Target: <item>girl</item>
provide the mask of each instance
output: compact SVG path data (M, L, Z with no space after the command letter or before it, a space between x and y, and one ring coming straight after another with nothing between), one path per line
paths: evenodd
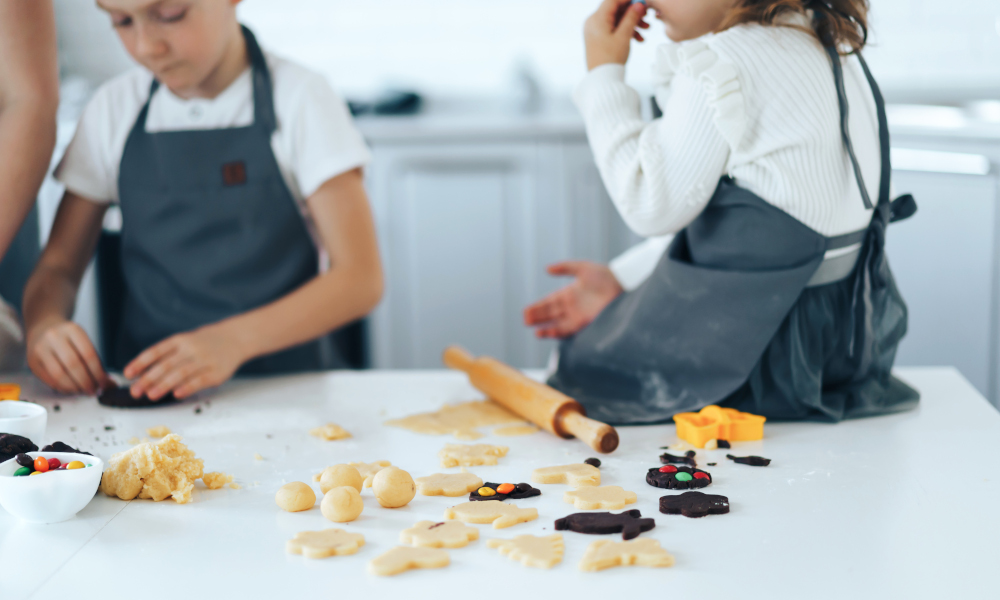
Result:
M134 397L162 398L169 393L181 398L229 379L240 367L244 373L275 373L337 366L316 339L372 310L381 296L382 280L374 230L360 171L370 156L343 103L320 76L261 51L252 34L236 22L236 0L99 0L130 55L146 69L129 72L103 86L90 102L55 176L67 186L47 247L26 289L25 300L29 367L45 382L64 393L92 393L109 381L90 339L70 319L80 278L93 253L107 206L116 201L122 210L122 263L126 288L121 332L111 364L123 366ZM320 274L317 247L328 256L333 266Z
M526 309L525 319L541 337L565 337L551 384L581 401L594 418L621 424L657 422L716 403L773 418L837 420L909 409L917 403L919 394L889 374L896 348L906 329L907 314L883 253L886 224L916 210L910 196L890 203L889 141L882 97L860 54L866 35L866 0L647 0L675 43L658 48L656 99L664 114L649 124L640 121L640 96L622 82L632 36L640 40L647 6L624 0L605 0L585 26L588 75L574 93L601 175L620 214L633 230L652 239L613 262L610 268L588 263L564 263L549 271L577 277L574 283Z

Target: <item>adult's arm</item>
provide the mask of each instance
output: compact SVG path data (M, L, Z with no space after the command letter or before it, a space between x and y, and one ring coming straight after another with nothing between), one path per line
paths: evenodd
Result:
M58 104L58 74L56 32L51 0L3 0L0 4L0 258L4 255L32 206L51 159L56 137L56 112Z

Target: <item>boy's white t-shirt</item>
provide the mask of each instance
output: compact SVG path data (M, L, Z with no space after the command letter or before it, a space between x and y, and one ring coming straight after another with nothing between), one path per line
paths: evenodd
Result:
M305 201L327 180L368 163L371 155L344 102L321 75L265 51L265 57L271 73L277 128L271 139L271 146L280 170L318 248L323 249ZM119 167L127 138L149 94L153 74L137 67L108 82L99 88L84 110L73 138L53 175L70 191L95 203L117 203ZM213 99L181 99L161 84L151 100L146 123L146 132L231 128L250 125L254 118L251 70L249 66L230 86Z

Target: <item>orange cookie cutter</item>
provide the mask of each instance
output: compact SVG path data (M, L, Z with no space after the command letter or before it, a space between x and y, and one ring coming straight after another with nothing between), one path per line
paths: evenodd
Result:
M733 409L710 405L695 413L679 413L673 416L676 426L677 436L698 448L703 448L708 441L714 439L733 441L750 441L762 439L765 417L742 412Z
M21 387L17 384L6 384L0 383L0 401L7 400L20 400L20 395Z

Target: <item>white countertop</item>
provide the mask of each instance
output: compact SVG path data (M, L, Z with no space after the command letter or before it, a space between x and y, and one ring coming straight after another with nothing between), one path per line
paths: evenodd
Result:
M481 540L449 552L453 564L441 570L412 571L389 579L369 576L366 562L398 544L399 531L422 519L441 520L444 509L465 499L418 496L406 507L394 510L379 508L369 489L364 490L365 511L357 521L342 526L325 521L317 507L302 513L284 513L275 506L273 496L283 482L311 480L311 475L331 463L387 459L418 476L440 472L436 452L452 438L424 436L380 424L386 419L479 397L460 374L438 371L340 373L233 382L194 403L132 411L100 407L94 399L58 399L26 376L24 395L51 408L46 442L60 440L107 458L152 425L168 425L205 461L206 470L232 473L244 489L196 490L193 503L122 501L99 494L75 519L56 525L31 525L0 513L0 596L7 599L32 598L336 597L419 598L625 597L752 599L757 598L996 598L1000 530L1000 415L953 368L900 369L899 374L924 395L920 407L909 413L837 424L768 423L763 442L733 444L735 455L758 454L774 460L766 469L737 465L724 458L726 451L699 452L699 466L712 472L715 482L705 491L729 496L732 513L695 520L657 512L657 499L666 493L644 483L646 468L658 465L658 447L675 441L673 425L621 429L621 448L603 459L602 482L638 492L638 509L658 524L649 534L676 557L672 569L620 568L582 574L576 566L590 542L602 538L563 531L567 550L563 563L549 571L524 568L485 546L485 538L552 533L554 519L579 511L561 500L565 486L539 485L544 495L515 503L540 509L540 519L499 531L480 524ZM533 468L580 461L595 454L583 444L539 433L517 438L486 437L479 441L509 445L511 450L498 466L469 469L488 481L528 481ZM316 560L285 554L284 543L299 531L338 527L365 534L366 544L356 555ZM307 435L307 430L331 420L353 432L355 438L327 443Z

